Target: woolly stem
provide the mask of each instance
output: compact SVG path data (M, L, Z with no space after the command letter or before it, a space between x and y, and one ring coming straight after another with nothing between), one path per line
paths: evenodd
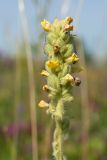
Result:
M63 160L63 146L62 148L63 144L62 146L63 142L63 131L61 125L61 119L63 119L63 106L62 101L59 101L57 107L56 108L56 112L55 119L56 127L54 133L53 148L53 154L55 158L55 160Z

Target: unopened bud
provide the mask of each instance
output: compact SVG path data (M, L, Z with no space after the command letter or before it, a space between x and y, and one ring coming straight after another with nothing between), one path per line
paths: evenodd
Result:
M74 77L73 77L69 74L66 75L66 76L62 78L62 83L63 85L67 83L71 83L69 84L74 85Z
M46 31L49 32L51 29L51 25L48 21L44 19L41 23L42 28Z
M60 48L59 46L54 46L54 52L55 54L59 52Z
M66 17L65 19L65 23L69 24L73 22L73 18L69 17Z
M68 25L70 24L65 24L64 31L64 32L68 32L73 30L73 26Z
M79 58L78 57L74 52L70 57L66 59L66 62L69 63L73 63L74 64L79 61Z
M44 76L48 77L49 75L49 74L46 70L42 70L41 75Z
M49 89L48 85L44 85L42 89L44 89L42 90L48 92L49 90Z
M49 104L43 100L41 100L38 105L40 108L45 108L49 107Z

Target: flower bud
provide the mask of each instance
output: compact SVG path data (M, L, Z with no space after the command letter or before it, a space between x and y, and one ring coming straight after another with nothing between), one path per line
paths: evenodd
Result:
M69 84L74 85L74 77L73 77L69 74L66 75L66 76L62 78L62 82L60 82L64 85L68 83L71 83Z
M48 21L44 19L41 23L42 28L46 31L49 32L51 29L51 25Z
M74 64L79 61L79 58L78 57L74 52L70 57L66 59L66 62L69 63L73 63Z
M42 89L44 89L42 90L48 92L49 90L49 89L48 85L44 85Z
M49 75L49 74L46 70L42 70L41 75L44 76L48 77Z
M55 54L59 52L60 51L60 47L58 46L54 46L54 52Z
M68 25L70 24L65 24L64 28L64 32L68 32L73 30L73 26Z
M66 17L65 19L65 23L69 24L73 22L73 18L69 17Z
M49 104L43 100L41 100L38 105L40 108L45 108L49 107Z

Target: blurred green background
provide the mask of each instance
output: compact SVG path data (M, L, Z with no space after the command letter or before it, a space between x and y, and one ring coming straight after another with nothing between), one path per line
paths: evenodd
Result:
M77 34L74 43L75 49L80 58L80 62L84 68L84 71L79 75L83 81L79 88L74 87L73 93L75 98L73 102L67 106L68 114L70 118L70 122L69 131L65 134L64 149L65 159L72 160L107 160L107 68L107 23L107 0L96 0L92 1L84 0L24 0L1 0L0 5L0 22L1 20L0 29L0 160L52 160L52 149L51 145L53 133L54 125L51 120L50 116L46 114L46 110L38 108L38 102L42 99L48 100L47 95L42 90L42 86L46 83L44 78L40 76L41 69L44 69L44 62L46 58L43 50L45 42L45 35L40 26L40 21L45 18L52 22L55 17L61 18L65 18L66 16L70 16L74 18L74 34Z

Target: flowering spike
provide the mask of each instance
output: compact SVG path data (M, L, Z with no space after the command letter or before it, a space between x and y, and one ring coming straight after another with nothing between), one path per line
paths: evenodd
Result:
M74 78L71 74L81 71L81 67L77 66L75 66L75 63L79 61L79 60L78 56L74 53L73 52L73 44L71 40L75 37L69 32L73 30L73 26L69 24L71 24L73 20L71 17L67 17L63 20L61 20L55 19L53 23L51 25L49 21L43 20L41 24L43 28L47 33L45 49L45 53L47 54L48 58L45 64L45 70L43 70L40 74L47 77L47 84L43 86L43 90L47 92L50 99L50 100L49 104L42 100L39 104L40 108L48 107L48 111L47 112L49 113L56 124L56 126L54 134L54 139L52 144L53 148L53 156L54 156L56 160L62 160L64 159L62 147L63 136L65 128L62 126L69 122L67 122L67 116L65 110L65 103L68 102L72 102L74 98L71 94L71 91L74 85L78 86L80 84L80 80L78 78Z

